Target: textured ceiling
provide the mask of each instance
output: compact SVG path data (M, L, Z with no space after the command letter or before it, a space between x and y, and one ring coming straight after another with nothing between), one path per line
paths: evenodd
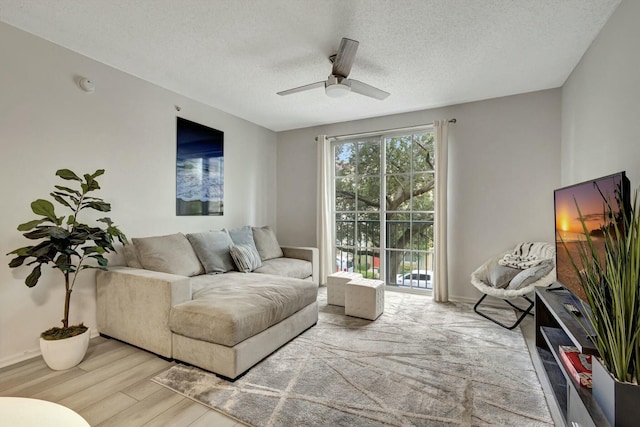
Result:
M275 131L387 115L557 87L562 85L621 0L246 0L0 0L0 20L116 68ZM332 69L327 57L335 52L342 36L357 40L361 43L350 76L391 93L388 99L380 101L352 93L341 99L328 98L322 89L281 97L275 92L326 79Z

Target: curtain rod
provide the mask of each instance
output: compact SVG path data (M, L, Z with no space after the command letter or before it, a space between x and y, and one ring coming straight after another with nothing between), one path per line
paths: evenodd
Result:
M417 125L409 127L379 130L370 132L353 134L328 136L327 139L330 140L338 140L370 136L382 134L392 132L404 132L423 128L428 127L433 125L433 121L432 123ZM454 124L458 121L455 117L447 121ZM317 142L317 137L315 139Z

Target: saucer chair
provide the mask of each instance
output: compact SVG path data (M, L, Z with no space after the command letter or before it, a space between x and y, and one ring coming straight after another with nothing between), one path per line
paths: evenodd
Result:
M526 316L531 314L534 304L530 296L536 287L549 287L556 279L555 256L555 246L545 242L524 242L518 244L514 249L504 252L488 260L471 274L471 283L483 294L474 307L474 311L483 317L503 327L511 330L518 326ZM513 308L522 313L513 325L506 325L499 321L480 311L479 307L488 295L503 300ZM503 259L505 255L526 257L529 259L546 260L540 264L529 268L514 269L500 265L499 261ZM526 308L517 307L512 301L522 298L529 304Z

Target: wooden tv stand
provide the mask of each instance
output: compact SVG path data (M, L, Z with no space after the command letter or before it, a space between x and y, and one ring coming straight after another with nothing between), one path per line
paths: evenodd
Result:
M561 286L556 283L549 288L538 288L535 292L535 314L536 348L542 363L544 373L548 379L551 386L556 403L567 427L611 427L600 408L593 398L591 389L580 386L566 371L560 358L559 345L576 346L582 353L598 354L593 344L575 316L564 307L563 303L569 303L575 306L581 305L574 298L572 293L564 288L555 290Z

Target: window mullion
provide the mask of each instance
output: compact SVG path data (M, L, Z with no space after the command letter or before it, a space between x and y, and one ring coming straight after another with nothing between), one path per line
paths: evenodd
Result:
M387 227L386 220L386 215L387 211L386 206L386 144L385 137L381 135L379 140L380 148L380 165L379 169L380 189L380 220L379 226L380 232L379 265L379 278L383 280L386 286L386 261L387 257L386 242Z

